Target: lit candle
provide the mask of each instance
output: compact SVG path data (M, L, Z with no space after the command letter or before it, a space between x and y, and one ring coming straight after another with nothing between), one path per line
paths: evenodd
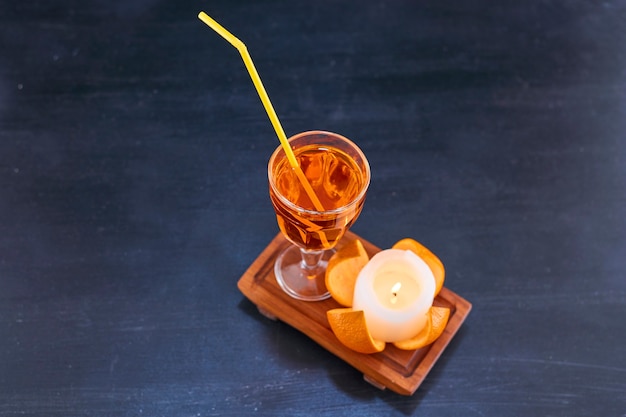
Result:
M435 279L429 267L419 256L409 250L389 249L380 252L371 258L359 274L355 286L353 302L353 309L364 311L365 319L369 332L374 339L390 342L406 340L416 335L427 324L427 315L434 299L435 287Z

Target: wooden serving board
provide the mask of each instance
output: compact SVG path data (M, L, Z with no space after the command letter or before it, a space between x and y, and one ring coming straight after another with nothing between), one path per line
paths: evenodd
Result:
M311 302L297 300L285 294L276 281L273 269L276 256L290 243L279 233L251 265L238 282L238 287L245 296L256 305L261 313L272 319L279 319L302 332L326 349L362 372L366 381L381 389L387 388L401 395L412 395L417 389L464 321L471 309L471 303L444 287L434 301L434 305L450 308L451 312L447 326L443 334L432 344L423 348L411 351L400 350L388 342L384 351L374 354L363 354L345 347L336 337L330 328L326 315L328 309L343 307L331 298L323 301ZM337 246L339 248L354 239L360 239L371 258L380 249L351 232L347 232Z

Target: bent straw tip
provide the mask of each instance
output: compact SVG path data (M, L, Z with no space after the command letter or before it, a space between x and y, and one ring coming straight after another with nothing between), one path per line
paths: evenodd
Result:
M226 40L233 46L240 51L245 50L246 48L242 41L241 41L221 25L204 12L202 11L198 13L198 18L208 26L216 32Z

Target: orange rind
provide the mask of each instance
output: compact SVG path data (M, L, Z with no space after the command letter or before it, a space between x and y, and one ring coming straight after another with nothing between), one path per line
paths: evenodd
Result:
M343 306L348 307L352 306L354 289L357 278L361 270L370 259L360 240L357 239L350 242L339 249L329 260L326 271L325 281L326 287L331 295L337 302Z
M368 354L380 352L385 348L386 342L373 339L370 334L366 324L364 312L361 310L356 311L351 308L338 308L327 311L327 317L332 330L341 343L353 350L362 353Z
M392 246L392 249L410 250L421 258L428 265L432 272L435 279L436 288L435 291L435 297L438 294L443 286L445 278L445 269L440 259L427 248L415 240L410 238L406 238L399 241Z
M443 307L432 306L429 311L427 324L417 335L410 339L403 341L393 343L397 348L405 350L415 350L429 345L439 338L445 329L450 315L450 309Z

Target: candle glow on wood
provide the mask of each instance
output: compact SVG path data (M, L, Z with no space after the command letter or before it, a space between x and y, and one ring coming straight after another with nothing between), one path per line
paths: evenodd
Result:
M360 272L355 287L353 309L364 311L366 322L371 335L376 339L391 342L406 340L416 335L425 326L427 319L427 314L432 304L435 290L435 281L432 272L425 262L411 251L389 249L376 254Z

